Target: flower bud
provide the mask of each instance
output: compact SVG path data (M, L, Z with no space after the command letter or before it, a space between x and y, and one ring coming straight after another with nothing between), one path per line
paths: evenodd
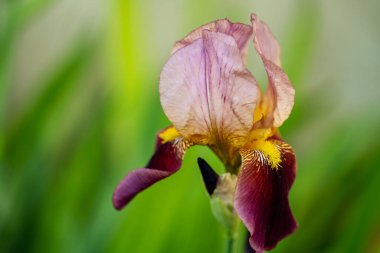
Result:
M206 189L209 194L211 198L210 200L212 212L214 216L224 227L229 234L233 233L236 220L236 216L234 212L234 195L237 179L236 175L233 175L229 173L226 173L219 176L207 162L203 158L198 158L198 165L201 171L202 176Z
M213 214L220 223L224 226L227 231L232 231L235 223L234 204L233 206L234 198L234 193L237 179L235 175L231 175L230 173L225 173L220 176L218 180L217 186L211 196L211 206Z

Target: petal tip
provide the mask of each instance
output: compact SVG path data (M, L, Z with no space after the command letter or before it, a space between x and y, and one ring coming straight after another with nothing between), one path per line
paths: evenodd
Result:
M114 197L112 200L112 203L115 210L120 211L124 208L125 205L120 204Z
M118 211L122 210L128 203L130 201L124 197L123 196L120 191L123 191L122 186L123 180L116 188L114 191L112 198L112 202L114 209L116 209ZM125 189L124 190L125 192Z
M258 18L256 14L255 13L251 13L250 15L250 19L252 23L253 22L257 20Z

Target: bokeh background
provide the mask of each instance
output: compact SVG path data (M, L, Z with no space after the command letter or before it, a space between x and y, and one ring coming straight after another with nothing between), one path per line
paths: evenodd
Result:
M182 171L142 193L122 212L115 211L111 204L111 196L115 186L129 170L145 165L153 150L155 133L169 124L159 104L158 81L161 68L168 58L173 43L200 25L216 19L227 17L234 21L249 22L249 12L256 12L272 28L282 47L283 65L296 89L296 103L292 114L281 129L284 138L295 148L298 160L298 176L290 194L291 206L300 225L296 233L281 242L273 252L380 252L380 144L379 140L380 118L380 32L380 2L376 0L357 1L353 0L165 0L109 0L0 0L0 7L0 218L0 252L126 252L130 253L165 252L222 252L224 245L223 229L213 218L196 162L200 155L221 171L222 165L207 148L197 147L187 152ZM264 86L266 81L263 69L256 55L251 57L250 68Z

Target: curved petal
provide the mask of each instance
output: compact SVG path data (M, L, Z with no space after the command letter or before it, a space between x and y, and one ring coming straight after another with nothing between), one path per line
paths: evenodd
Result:
M280 167L277 169L272 168L264 154L259 150L241 150L242 160L242 166L239 174L236 188L234 205L239 216L251 234L250 241L250 245L258 252L263 252L264 249L272 249L284 237L290 234L296 229L297 225L289 207L288 194L296 175L296 163L294 153L291 147L283 141L273 139L269 141L280 151L281 157Z
M295 91L288 77L281 67L280 56L280 48L278 43L268 26L263 22L254 14L251 15L251 20L253 28L254 44L256 50L261 57L268 76L268 87L266 92L263 97L262 105L265 116L260 127L279 127L289 116L293 107Z
M253 29L254 41L255 48L262 58L263 57L281 67L280 52L280 47L275 37L268 26L262 21L259 18L256 14L251 14L251 20Z
M156 151L145 168L141 168L131 171L127 175L119 184L115 190L113 196L113 204L116 210L120 210L127 204L140 192L157 182L169 176L178 171L182 163L182 159L187 148L190 146L188 142L181 137L179 137L172 141L164 143L162 143L162 139L158 138L157 139Z
M239 52L238 46L232 37L218 32L203 31L202 37L191 44L179 50L171 57L162 70L159 85L161 103L165 113L174 126L187 139L205 139L210 143L218 143L227 141L231 143L242 141L252 128L253 120L253 111L257 102L258 88L254 78L245 67Z
M243 58L246 56L248 48L248 43L252 35L252 27L248 25L240 23L233 23L226 19L220 19L209 23L202 26L196 29L191 32L183 39L175 43L175 44L172 50L172 55L178 50L186 46L192 44L196 40L202 37L203 30L207 30L217 32L232 36L234 38Z

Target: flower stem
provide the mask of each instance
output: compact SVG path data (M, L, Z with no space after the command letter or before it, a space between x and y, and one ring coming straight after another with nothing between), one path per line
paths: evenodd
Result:
M238 231L238 222L239 220L235 212L234 212L232 216L231 226L230 228L226 230L226 244L225 253L235 253L236 249L236 243Z
M235 238L231 237L227 237L226 244L225 253L234 253L235 243L236 239L235 241Z

